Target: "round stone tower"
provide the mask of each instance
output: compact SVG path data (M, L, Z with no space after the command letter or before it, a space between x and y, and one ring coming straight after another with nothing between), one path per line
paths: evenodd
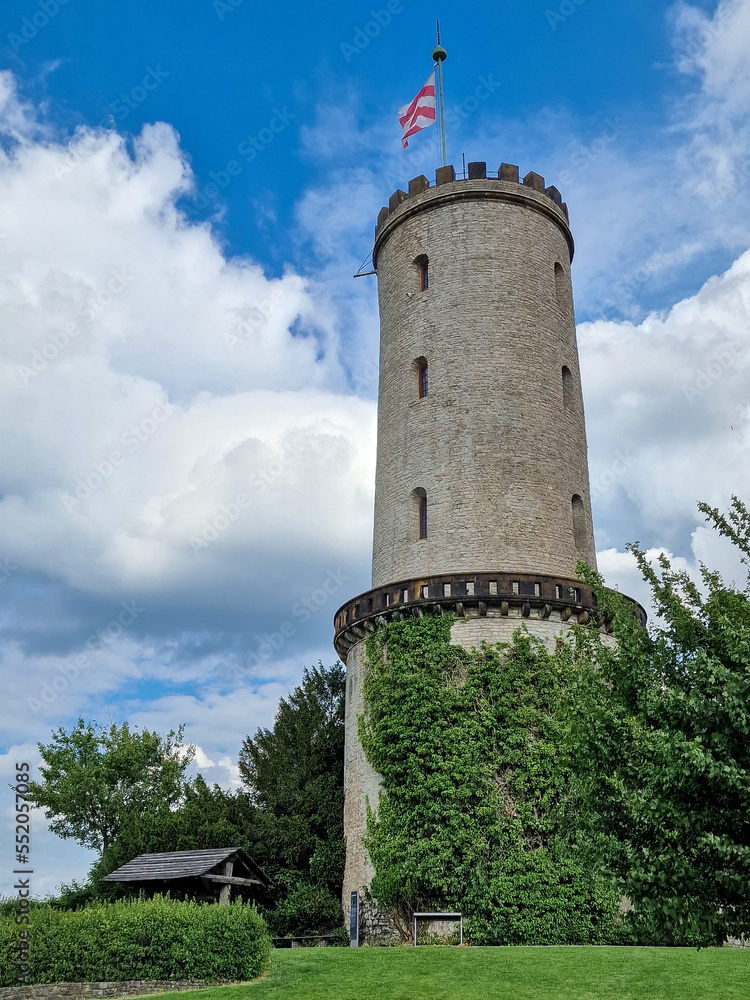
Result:
M410 181L408 193L398 189L378 217L373 258L378 277L381 333L372 589L345 604L335 616L336 650L347 665L345 777L345 828L347 855L343 900L348 912L351 891L365 889L374 873L361 840L366 832L366 802L376 808L380 781L363 754L357 735L357 717L364 711L363 676L367 668L365 640L390 617L454 611L453 641L466 647L509 640L520 624L549 644L572 624L588 624L595 595L575 578L579 559L596 566L590 502L586 436L570 273L574 247L566 208L558 190L533 171L520 181L518 167L502 163L497 175L487 176L486 163L470 163L467 178L457 180L453 167L438 168L434 186L423 175ZM389 932L374 910L360 904L360 939L378 940Z

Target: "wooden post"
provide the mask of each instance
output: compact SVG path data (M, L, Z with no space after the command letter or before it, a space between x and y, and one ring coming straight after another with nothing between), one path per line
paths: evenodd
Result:
M230 901L231 891L232 887L230 883L221 885L219 896L219 905L227 905ZM233 861L227 861L224 865L224 869L223 874L231 877L233 872Z

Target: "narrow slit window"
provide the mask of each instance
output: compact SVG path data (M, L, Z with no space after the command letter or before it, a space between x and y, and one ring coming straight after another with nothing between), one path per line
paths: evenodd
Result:
M402 594L402 602L404 603L408 602L408 589L403 589Z
M467 596L474 596L475 590L475 586L474 582L466 582L466 592Z
M573 403L573 377L571 371L567 366L562 366L562 379L563 399L564 409L567 411L571 410Z
M498 592L498 586L497 581L490 581L489 586L489 592L491 596L497 596Z
M560 263L556 261L554 269L555 287L556 299L558 307L563 314L567 313L569 306L569 295L567 279L564 269Z
M419 291L423 292L427 290L429 286L429 261L427 255L420 255L414 260L418 270L419 286Z
M427 497L425 495L420 497L419 510L419 536L421 540L427 538L428 525L427 512Z
M415 533L412 537L419 540L427 538L428 525L427 504L427 494L425 488L419 487L414 489L411 495L411 509Z
M519 595L520 591L520 582L518 581L513 581L512 584L512 593L515 595Z
M451 583L443 583L443 597L451 597Z
M541 595L541 584L539 583L535 583L534 586L534 596L536 597L540 597Z
M428 366L426 362L419 366L418 373L418 383L419 399L427 397L429 388L428 375Z
M424 599L428 598L428 586L426 585L422 585L421 590L421 597Z
M575 547L577 552L583 552L586 546L587 531L586 514L582 498L578 495L574 495L571 502L572 506L572 515Z

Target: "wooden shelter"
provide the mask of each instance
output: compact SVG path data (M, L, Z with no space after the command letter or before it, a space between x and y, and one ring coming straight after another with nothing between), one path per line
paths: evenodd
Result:
M219 849L180 851L140 855L115 871L104 877L104 881L132 884L150 893L176 891L215 900L221 905L229 903L233 888L245 899L251 898L260 889L269 888L270 880L242 849L234 848Z

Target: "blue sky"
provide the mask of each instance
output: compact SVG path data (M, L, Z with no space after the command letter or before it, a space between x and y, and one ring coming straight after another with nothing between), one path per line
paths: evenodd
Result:
M219 1L91 6L78 0L69 0L32 39L23 38L24 18L44 12L24 0L11 0L3 12L4 64L17 73L26 93L44 105L49 118L71 134L79 125L111 124L125 134L138 134L145 122L168 121L178 132L201 193L235 160L243 170L208 205L226 209L218 228L229 254L252 254L275 274L289 261L289 231L300 189L343 164L340 155L312 156L299 133L314 126L323 109L333 118L353 109L357 120L342 119L358 129L384 127L382 141L391 151L399 151L394 111L415 93L430 70L437 9L419 0L396 0L390 5L261 6L245 0L235 6ZM674 65L668 5L639 2L615 7L594 2L470 4L443 13L441 30L450 55L445 68L446 104L460 122L447 132L451 160L503 157L513 162L528 153L531 140L523 125L543 112L563 118L573 116L595 134L607 117L633 120L642 131L661 127L666 106L691 86ZM248 163L237 147L268 126L279 110L286 127ZM495 152L478 141L483 125L499 117L508 121L508 137ZM463 109L484 77L496 87L472 114ZM432 143L435 163L437 146L435 133L413 140L416 150ZM186 202L198 219L213 214L197 205ZM408 174L409 153L401 157Z
M376 213L395 188L438 166L438 130L425 130L402 151L396 109L413 97L430 73L436 16L449 54L445 69L448 159L514 162L558 185L569 205L577 250L573 269L599 563L609 582L645 600L625 544L636 539L692 570L702 558L736 576L732 554L703 528L695 501L726 505L732 493L750 495L750 211L750 67L750 0L677 4L583 2L470 4L441 11L419 0L357 5L257 5L248 0L91 5L80 0L5 0L0 20L0 652L6 696L0 742L0 777L19 759L38 760L35 743L80 716L169 729L184 721L207 780L233 785L241 738L271 721L279 698L298 682L304 665L333 661L331 621L337 606L369 584L375 445L378 323L375 278L351 278L371 250ZM87 854L50 836L37 815L38 892L86 872ZM11 824L10 802L1 804L4 836Z

